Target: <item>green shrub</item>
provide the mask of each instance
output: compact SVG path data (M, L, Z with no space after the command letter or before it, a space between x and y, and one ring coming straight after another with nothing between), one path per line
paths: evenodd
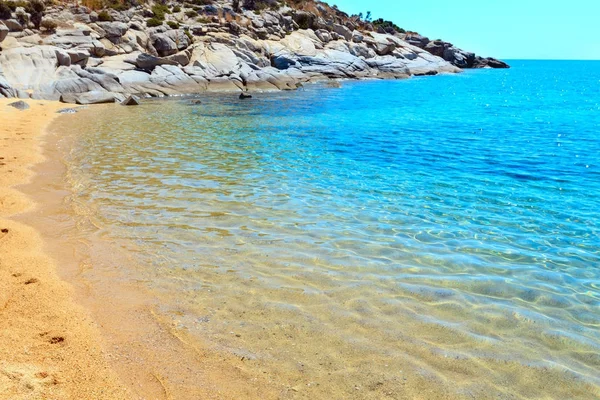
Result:
M376 29L380 27L386 31L387 32L388 31L393 30L400 33L406 33L406 31L391 21L385 20L381 18L378 19L373 21L372 24Z
M189 18L193 18L198 16L198 14L197 12L193 10L188 10L190 11L186 11L185 15Z
M197 22L206 24L211 22L212 21L208 18L204 17L200 17L196 19Z
M181 12L181 7L179 6L175 6L172 8L172 12L175 13Z
M165 5L161 4L154 4L156 5L152 6L152 11L154 15L154 19L155 18L161 21L165 19L165 14L169 14L170 12L169 8Z
M38 0L31 0L27 5L24 10L29 13L42 13L45 9L45 5L42 1Z
M154 27L161 26L163 23L164 22L156 18L151 18L146 21L147 28L148 27Z
M42 1L38 0L31 0L25 7L25 11L30 14L30 21L36 29L39 29L41 24L43 15L45 10L45 5Z
M55 21L46 19L43 19L41 23L41 27L49 33L51 33L55 32L58 25L57 24Z
M11 10L7 4L1 1L0 2L0 19L10 19L11 17Z
M190 31L188 30L190 29L185 29L184 32L185 34L188 38L191 44L192 43L194 42L194 38Z
M178 23L174 21L167 21L167 24L170 28L175 29L179 29L180 26L179 23Z
M16 2L11 0L4 2L12 12L16 11L17 6L18 6Z
M113 9L117 11L126 11L130 9L131 7L130 5L123 3L118 2L114 2L109 4L105 7Z
M29 15L25 13L19 11L16 15L16 17L18 21L21 25L26 26L30 21Z
M112 21L113 19L111 15L105 10L102 10L102 11L98 13L98 20L103 22Z

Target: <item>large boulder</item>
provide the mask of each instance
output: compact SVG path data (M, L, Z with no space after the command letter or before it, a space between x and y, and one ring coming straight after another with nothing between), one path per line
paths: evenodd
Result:
M41 84L54 80L55 72L59 64L57 56L56 48L51 46L37 46L35 47L20 47L5 49L0 53L0 68L3 72L5 78L14 88L24 90L36 88Z
M315 56L298 56L298 62L301 66L301 71L305 73L322 75L331 78L356 78L367 75L369 71L369 66L365 61L347 52L327 49L320 52Z
M484 58L477 56L474 61L473 68L510 68L510 66L506 63L500 60L488 57L489 58Z
M379 56L383 56L391 54L398 46L398 41L392 36L385 34L381 34L370 32L370 37L365 37L364 42L368 44Z
M10 19L3 21L5 26L12 32L20 32L24 30L24 28L21 24L20 22L15 19Z
M153 47L157 51L158 55L162 57L174 54L187 48L190 44L190 40L183 30L177 29L179 30L171 30L164 32L158 32L150 35L150 41Z
M151 55L146 53L142 53L136 58L135 63L136 66L141 69L151 71L156 67L160 65L164 65L166 64L171 65L175 65L178 63L174 60L172 60L163 58L155 57Z
M2 42L7 36L10 30L9 29L1 20L0 23L0 42Z
M345 40L350 41L352 38L352 31L347 27L343 25L337 24L333 24L333 31L344 38Z
M271 65L279 70L285 70L291 67L300 66L297 62L297 58L292 54L288 52L280 52L280 53L273 55L271 59Z
M194 46L191 59L191 64L204 70L207 76L227 76L231 75L236 71L240 70L241 64L235 53L231 49L231 48L221 43L211 43L205 44L201 43Z
M452 46L445 49L442 55L442 58L454 65L460 68L472 68L474 64L475 60L475 54L470 52L466 52L453 46Z
M90 91L85 93L75 93L63 94L60 99L62 102L71 103L85 105L91 104L112 103L123 100L125 96L120 96L114 93L109 92L105 91Z
M123 22L110 21L112 22L97 22L97 25L104 30L106 38L112 42L116 44L120 43L122 37L124 36L128 29L128 25Z
M86 32L79 30L63 30L56 33L45 38L42 42L46 45L50 45L59 47L65 49L69 49L82 46L87 47L93 47L94 39Z

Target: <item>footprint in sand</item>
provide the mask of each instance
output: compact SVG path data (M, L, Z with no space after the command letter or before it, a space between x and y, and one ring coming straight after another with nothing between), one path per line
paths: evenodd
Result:
M25 389L33 396L27 398L47 398L42 394L46 391L44 387L54 386L60 384L60 382L57 376L33 365L21 364L19 365L4 365L0 367L0 388L4 388L3 392L19 392Z
M39 334L39 336L46 340L48 343L53 344L53 345L62 343L66 341L65 337L61 335L53 334L50 332L43 332Z

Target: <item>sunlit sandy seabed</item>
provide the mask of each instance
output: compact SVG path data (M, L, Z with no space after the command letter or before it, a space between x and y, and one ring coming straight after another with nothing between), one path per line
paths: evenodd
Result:
M244 103L232 95L205 95L201 105L190 105L187 100L149 101L139 107L95 107L58 121L54 128L64 136L59 145L67 166L67 204L78 224L61 235L88 241L87 255L77 275L93 292L104 286L135 287L155 319L192 348L203 348L237 358L245 365L249 385L269 383L278 398L546 398L600 398L600 63L516 62L510 71L485 71L391 82L345 82L342 88L309 87L294 93L259 94ZM172 394L178 392L177 362L159 375ZM116 292L109 308L128 302L128 294ZM128 346L161 348L160 342L146 340Z

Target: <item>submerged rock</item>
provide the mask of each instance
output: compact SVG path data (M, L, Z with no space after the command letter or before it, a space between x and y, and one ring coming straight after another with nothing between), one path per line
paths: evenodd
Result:
M247 99L252 98L252 95L248 94L249 93L242 92L241 94L240 92L239 99Z
M30 108L30 107L26 102L22 101L16 101L18 102L14 102L7 105L10 106L22 111Z
M64 108L57 111L58 114L72 114L77 113L77 110L73 108Z

